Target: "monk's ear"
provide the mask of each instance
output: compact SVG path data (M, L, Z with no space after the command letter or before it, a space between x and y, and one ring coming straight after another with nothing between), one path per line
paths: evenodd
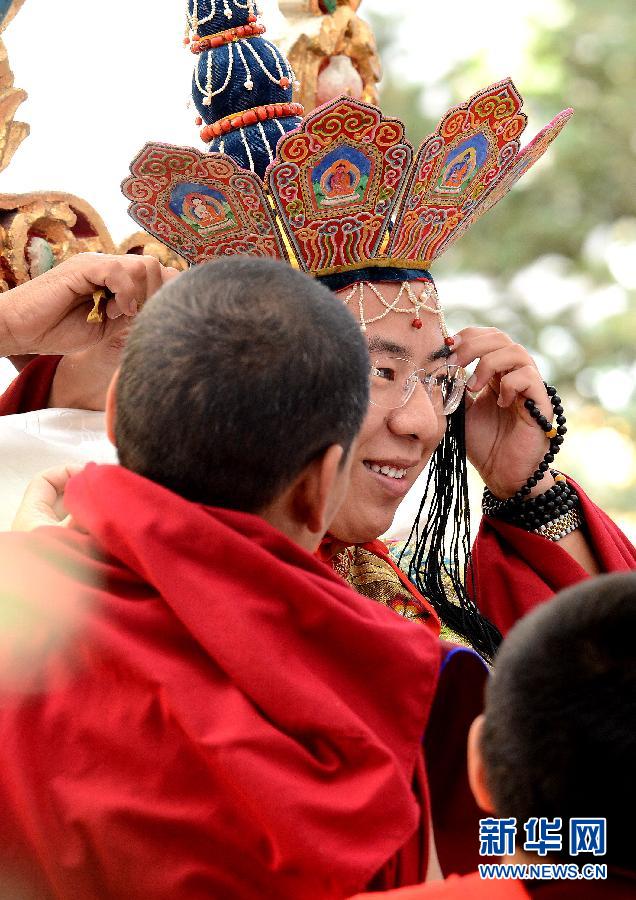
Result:
M487 782L486 773L481 748L481 738L484 722L484 716L480 715L473 722L469 731L468 744L468 773L470 786L474 797L479 807L483 810L490 813L495 812L494 806Z
M292 491L292 502L293 514L297 524L302 525L319 540L324 536L344 499L349 483L351 460L346 458L342 446L334 443L325 452L310 462L295 482Z
M107 391L105 411L105 420L107 436L111 443L116 447L115 431L116 421L116 396L119 371L119 367L115 372L112 378Z

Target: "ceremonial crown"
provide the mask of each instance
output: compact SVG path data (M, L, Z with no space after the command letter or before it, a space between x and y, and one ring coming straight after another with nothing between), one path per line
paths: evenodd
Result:
M319 109L302 121L300 128L282 137L263 181L256 173L240 168L228 154L208 153L157 143L148 143L131 165L132 176L122 184L131 216L144 228L193 264L219 256L246 254L286 259L316 277L370 267L426 269L488 209L500 200L544 152L569 119L573 110L564 110L520 152L519 139L527 120L521 109L522 101L511 80L507 79L474 95L467 104L451 109L415 155L399 120L384 117L379 109L344 97Z
M316 277L336 276L373 268L418 270L425 278L428 267L485 212L497 203L540 157L573 114L570 108L560 113L521 151L520 138L527 122L519 93L509 78L476 93L466 104L452 108L416 153L404 135L404 124L361 101L342 96L299 120L297 105L291 104L291 69L279 50L263 38L251 0L188 0L188 26L195 30L193 51L199 56L193 83L193 97L206 122L201 138L214 138L208 153L157 143L148 143L131 165L132 176L123 182L123 192L130 201L129 213L142 227L193 264L221 256L245 254L283 259Z

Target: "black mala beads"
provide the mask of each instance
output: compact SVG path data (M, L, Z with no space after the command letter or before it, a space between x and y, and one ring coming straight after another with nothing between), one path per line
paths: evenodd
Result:
M567 430L563 407L555 387L545 385L555 416L555 425L551 424L531 399L525 399L525 407L545 433L550 442L547 453L523 486L511 497L503 500L496 497L488 488L484 489L482 505L484 514L495 517L526 530L531 531L556 541L580 527L579 502L576 492L561 473L549 468L563 443ZM532 490L544 477L548 470L555 479L555 485L542 494L530 500L526 499Z
M566 420L560 398L555 387L545 385L549 397L554 411L556 426L553 426L541 412L532 399L527 398L524 404L531 417L535 419L550 441L549 448L542 461L523 487L519 489L510 501L521 502L545 475L564 441L564 436L567 432Z

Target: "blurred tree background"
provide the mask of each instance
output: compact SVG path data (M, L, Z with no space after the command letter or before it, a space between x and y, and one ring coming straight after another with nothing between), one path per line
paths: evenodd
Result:
M423 40L421 61L411 79L395 63L401 51L394 15L361 9L374 27L384 65L381 99L384 112L402 119L415 146L434 129L445 110L500 77L511 73L525 100L524 109L532 120L521 143L525 143L562 108L571 104L576 113L543 160L434 267L442 300L456 328L470 323L495 325L526 345L535 355L546 380L556 384L565 400L570 431L558 463L584 482L594 497L636 535L636 264L636 128L634 86L636 82L636 20L634 0L560 0L558 24L534 21L525 59L510 73L505 71L493 78L481 51L479 34L475 35L475 52L450 67L440 79L427 80L427 46L434 37ZM412 25L424 33L421 17Z

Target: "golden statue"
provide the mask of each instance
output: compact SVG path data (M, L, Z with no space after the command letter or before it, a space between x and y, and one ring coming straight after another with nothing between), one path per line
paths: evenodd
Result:
M285 35L277 42L290 61L300 85L293 98L304 105L306 113L342 94L346 94L373 104L378 104L377 83L382 72L372 29L356 14L362 0L279 0L279 6L286 19L287 25Z
M19 107L27 97L26 91L14 88L14 77L8 61L8 55L4 43L0 37L0 173L8 166L16 150L29 133L29 126L24 123L14 121L14 115ZM0 36L25 1L26 0L13 0L0 24Z

